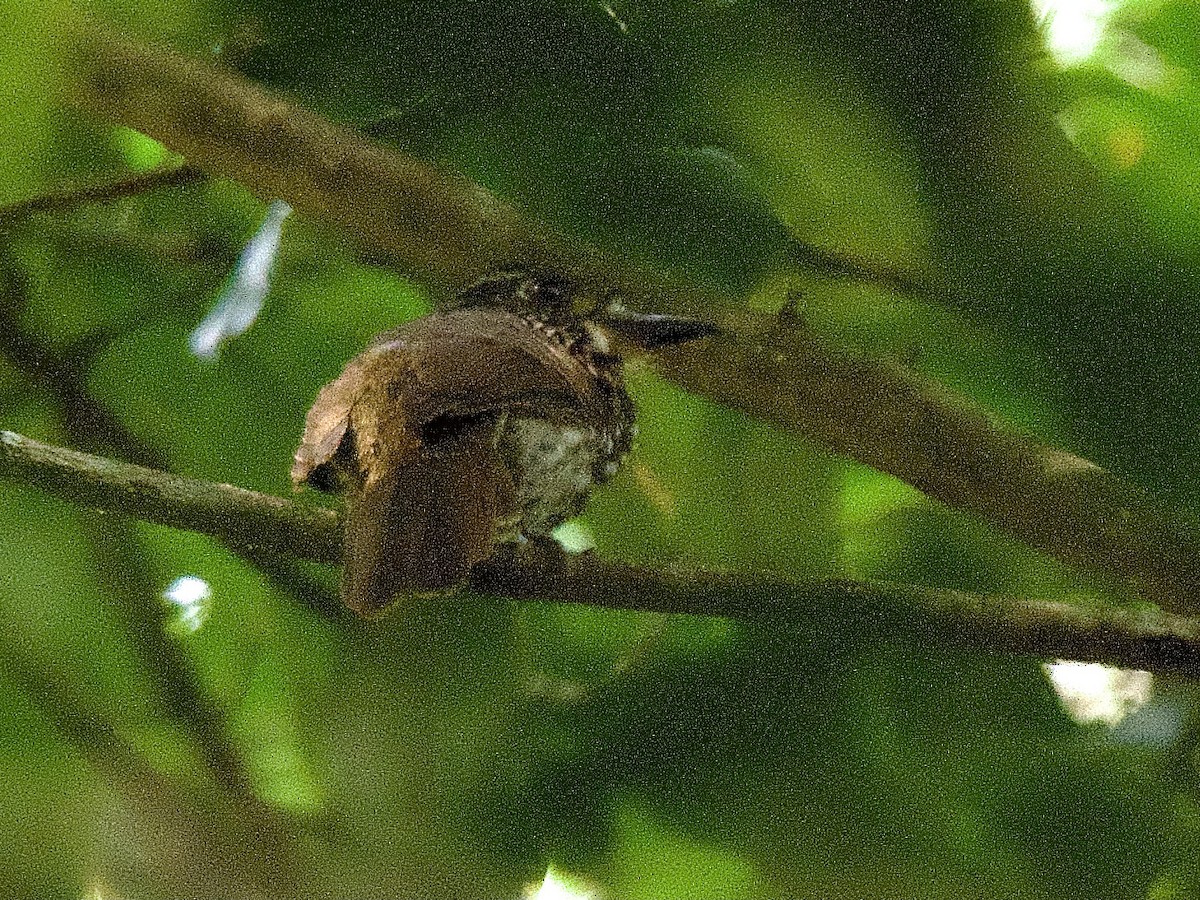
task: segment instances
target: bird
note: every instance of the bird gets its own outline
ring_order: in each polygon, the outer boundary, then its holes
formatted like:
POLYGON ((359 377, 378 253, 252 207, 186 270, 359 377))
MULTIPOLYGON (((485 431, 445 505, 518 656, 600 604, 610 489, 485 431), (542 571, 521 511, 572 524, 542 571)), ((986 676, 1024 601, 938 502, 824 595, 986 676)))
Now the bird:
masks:
POLYGON ((583 511, 592 488, 611 480, 629 453, 636 431, 634 404, 626 388, 617 344, 647 351, 716 334, 715 326, 694 318, 630 312, 612 298, 584 313, 576 312, 576 290, 567 278, 553 273, 517 271, 493 274, 472 285, 444 307, 378 336, 319 392, 309 412, 290 475, 297 491, 306 485, 346 498, 341 601, 357 614, 371 619, 388 609, 398 597, 443 594, 462 586, 474 566, 492 557, 504 544, 546 538, 557 525, 583 511))

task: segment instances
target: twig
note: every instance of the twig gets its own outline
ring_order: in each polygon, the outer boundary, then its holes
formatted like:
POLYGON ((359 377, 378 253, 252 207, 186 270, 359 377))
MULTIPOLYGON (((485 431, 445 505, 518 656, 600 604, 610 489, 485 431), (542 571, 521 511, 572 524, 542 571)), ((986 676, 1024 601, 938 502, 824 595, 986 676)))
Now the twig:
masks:
POLYGON ((115 732, 111 721, 92 711, 67 687, 45 677, 42 661, 28 661, 10 646, 0 661, 0 672, 9 684, 23 691, 41 715, 96 769, 119 795, 96 800, 98 810, 118 801, 122 807, 121 826, 129 831, 128 845, 137 848, 139 865, 150 859, 170 859, 160 876, 173 880, 177 891, 184 896, 210 895, 206 892, 197 893, 196 884, 220 882, 215 896, 245 897, 247 884, 255 886, 254 896, 272 896, 283 887, 294 895, 299 889, 299 858, 294 834, 285 816, 250 793, 239 793, 234 807, 211 786, 186 778, 184 784, 158 770, 115 732), (191 848, 188 853, 171 852, 182 846, 191 848))
POLYGON ((956 303, 962 303, 950 286, 937 280, 889 264, 880 260, 872 259, 844 251, 818 245, 790 234, 786 245, 788 259, 798 267, 828 277, 852 279, 877 285, 897 292, 933 298, 954 299, 956 303))
POLYGON ((22 221, 39 212, 69 211, 90 203, 107 202, 137 195, 153 189, 190 184, 203 179, 205 174, 195 167, 185 164, 169 164, 150 170, 120 177, 101 183, 56 191, 19 201, 0 207, 0 231, 22 221))
MULTIPOLYGON (((1193 524, 1156 507, 1137 490, 1081 458, 1012 432, 965 398, 888 362, 866 359, 824 344, 804 329, 766 317, 737 312, 723 317, 727 337, 664 353, 655 361, 659 372, 684 387, 751 414, 804 433, 828 447, 902 479, 948 505, 971 512, 1038 549, 1084 569, 1124 579, 1136 591, 1169 609, 1200 612, 1200 539, 1193 524)), ((86 107, 152 135, 208 171, 234 177, 264 198, 284 197, 301 212, 337 222, 362 243, 402 269, 419 272, 438 286, 462 284, 496 264, 542 264, 563 270, 590 290, 620 290, 633 305, 711 316, 729 302, 684 284, 660 285, 585 246, 568 243, 473 184, 391 150, 205 62, 120 38, 89 24, 70 29, 75 99, 86 107)))
MULTIPOLYGON (((5 266, 0 271, 0 354, 28 377, 42 384, 59 403, 66 432, 75 443, 91 450, 116 452, 125 460, 160 469, 167 466, 166 456, 130 431, 107 406, 93 397, 87 385, 88 352, 60 351, 29 333, 22 327, 19 313, 27 302, 27 290, 22 273, 13 266, 5 266)), ((336 595, 312 578, 295 564, 263 549, 234 543, 229 548, 260 570, 275 587, 289 594, 315 611, 328 615, 337 603, 336 595)), ((100 345, 93 342, 85 351, 99 349, 100 345)))
MULTIPOLYGON (((613 609, 725 617, 742 621, 820 630, 832 636, 847 632, 909 637, 936 645, 1103 662, 1123 666, 1200 675, 1200 621, 1149 611, 1080 608, 1061 603, 1028 601, 916 586, 834 580, 800 580, 761 575, 658 571, 603 561, 590 554, 568 555, 533 546, 495 558, 472 573, 473 591, 521 599, 590 604, 613 609)), ((44 444, 11 432, 0 432, 0 477, 32 486, 64 499, 299 557, 334 563, 338 557, 340 522, 336 512, 225 485, 202 482, 44 444)))
POLYGON ((334 563, 340 558, 339 520, 336 512, 228 485, 191 480, 153 469, 40 443, 5 430, 0 433, 0 473, 77 504, 125 514, 151 522, 212 535, 235 546, 334 563))

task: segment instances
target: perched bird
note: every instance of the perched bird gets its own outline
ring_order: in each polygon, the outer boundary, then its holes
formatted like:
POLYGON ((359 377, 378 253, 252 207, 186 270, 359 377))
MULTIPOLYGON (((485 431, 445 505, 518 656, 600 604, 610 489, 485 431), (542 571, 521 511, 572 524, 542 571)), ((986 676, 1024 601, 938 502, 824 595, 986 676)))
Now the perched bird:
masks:
POLYGON ((713 334, 714 327, 694 319, 630 313, 613 303, 581 316, 575 312, 569 284, 559 277, 516 273, 491 276, 460 295, 454 304, 382 335, 321 390, 309 413, 292 471, 293 482, 347 495, 342 599, 353 611, 369 616, 385 610, 397 595, 444 591, 463 583, 473 565, 489 558, 501 543, 548 534, 558 524, 582 511, 592 487, 612 478, 630 449, 635 429, 633 404, 625 388, 614 338, 646 350, 713 334))

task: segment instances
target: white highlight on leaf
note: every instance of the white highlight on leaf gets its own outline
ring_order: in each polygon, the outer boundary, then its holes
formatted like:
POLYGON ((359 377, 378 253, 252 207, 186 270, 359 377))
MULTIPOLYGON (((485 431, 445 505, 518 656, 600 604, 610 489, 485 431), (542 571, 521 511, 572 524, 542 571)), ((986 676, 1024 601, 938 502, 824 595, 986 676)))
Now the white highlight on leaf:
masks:
POLYGON ((1077 723, 1084 724, 1103 722, 1113 727, 1126 716, 1149 701, 1153 691, 1153 675, 1144 671, 1122 669, 1101 664, 1059 660, 1052 664, 1044 664, 1043 668, 1065 709, 1077 723))
POLYGON ((1180 73, 1169 65, 1163 54, 1131 33, 1126 32, 1117 36, 1112 51, 1105 61, 1106 67, 1116 76, 1137 89, 1151 91, 1166 89, 1181 79, 1180 73))
POLYGON ((1097 49, 1104 37, 1109 18, 1119 5, 1112 0, 1031 0, 1031 6, 1044 30, 1044 39, 1048 50, 1060 65, 1069 66, 1087 61, 1097 49))
POLYGON ((614 6, 610 3, 600 2, 600 7, 606 13, 616 26, 619 32, 623 34, 627 33, 629 28, 628 24, 619 14, 614 6))
POLYGON ((527 893, 528 900, 595 900, 596 895, 590 890, 586 890, 562 876, 551 867, 547 871, 542 884, 531 893, 527 893))
POLYGON ((190 335, 189 344, 192 354, 208 359, 215 357, 222 342, 245 332, 257 318, 270 288, 270 276, 280 244, 283 223, 293 209, 282 199, 271 202, 263 223, 245 246, 229 281, 218 297, 209 313, 190 335))
POLYGON ((212 594, 210 585, 202 578, 192 575, 182 575, 174 580, 163 593, 163 598, 178 609, 178 623, 190 633, 196 633, 207 618, 209 604, 212 594))

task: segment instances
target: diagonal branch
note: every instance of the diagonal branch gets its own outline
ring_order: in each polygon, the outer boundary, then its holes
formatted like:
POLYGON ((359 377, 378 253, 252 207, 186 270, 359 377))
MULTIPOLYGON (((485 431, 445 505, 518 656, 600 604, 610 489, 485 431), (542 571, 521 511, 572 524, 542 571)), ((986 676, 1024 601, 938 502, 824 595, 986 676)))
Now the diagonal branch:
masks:
MULTIPOLYGON (((1200 675, 1200 621, 1149 611, 1081 608, 1062 603, 1026 601, 918 586, 831 580, 803 580, 760 575, 659 571, 599 560, 594 554, 568 555, 535 545, 499 556, 474 570, 470 586, 474 591, 520 599, 589 604, 612 609, 726 617, 740 621, 812 629, 831 636, 905 637, 937 646, 1104 662, 1122 666, 1200 675)), ((211 535, 244 547, 329 562, 339 558, 340 518, 334 511, 230 486, 199 481, 47 445, 11 432, 0 432, 0 477, 35 487, 69 501, 211 535)))
POLYGON ((84 205, 100 202, 109 202, 136 195, 153 189, 187 185, 201 180, 205 177, 203 172, 186 164, 168 164, 146 171, 120 176, 105 182, 60 190, 19 201, 0 207, 0 232, 38 213, 68 211, 84 205))
POLYGON ((723 318, 725 337, 664 353, 655 362, 661 374, 690 390, 811 437, 825 446, 911 483, 939 501, 973 514, 1044 552, 1084 569, 1122 579, 1140 594, 1169 609, 1200 612, 1200 534, 1193 523, 1156 507, 1143 493, 1086 460, 1015 433, 967 399, 898 366, 828 346, 795 323, 747 313, 716 314, 730 303, 682 282, 666 285, 553 233, 476 185, 385 147, 209 63, 124 39, 89 24, 69 29, 70 93, 83 107, 156 137, 206 172, 233 177, 265 199, 283 197, 302 213, 338 223, 366 248, 442 287, 462 284, 493 266, 518 263, 556 267, 592 290, 620 290, 633 305, 723 318))

